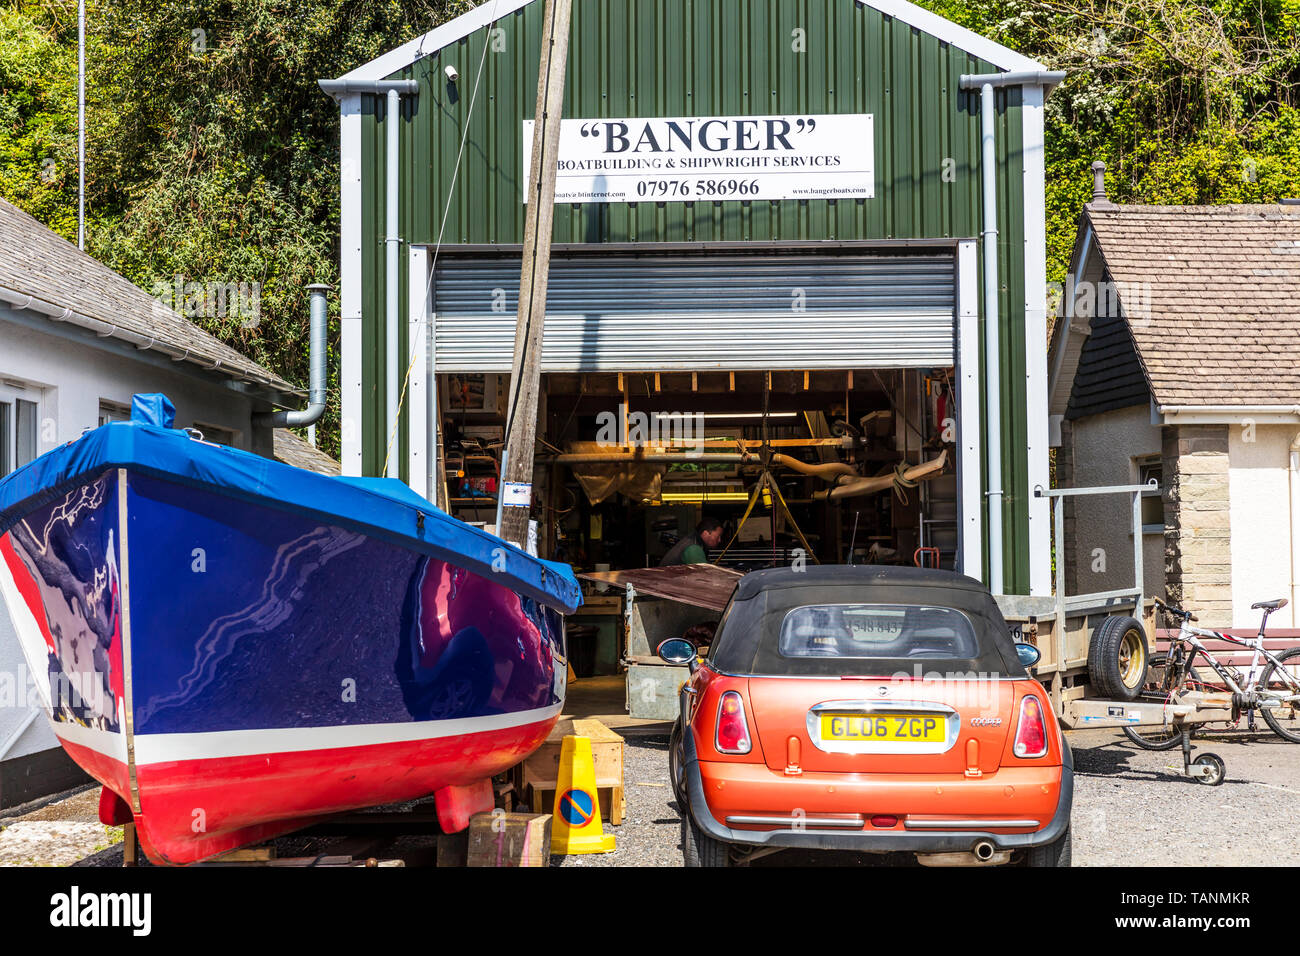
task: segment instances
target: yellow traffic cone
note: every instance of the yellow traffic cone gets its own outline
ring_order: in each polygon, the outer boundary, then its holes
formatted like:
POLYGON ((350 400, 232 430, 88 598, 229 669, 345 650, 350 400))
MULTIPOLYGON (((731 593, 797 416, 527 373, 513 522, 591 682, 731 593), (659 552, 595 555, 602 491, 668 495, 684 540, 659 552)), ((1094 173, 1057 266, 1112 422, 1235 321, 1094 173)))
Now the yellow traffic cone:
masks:
POLYGON ((598 799, 591 741, 590 737, 567 735, 563 737, 552 826, 551 853, 562 855, 612 852, 615 848, 615 836, 604 835, 598 799))

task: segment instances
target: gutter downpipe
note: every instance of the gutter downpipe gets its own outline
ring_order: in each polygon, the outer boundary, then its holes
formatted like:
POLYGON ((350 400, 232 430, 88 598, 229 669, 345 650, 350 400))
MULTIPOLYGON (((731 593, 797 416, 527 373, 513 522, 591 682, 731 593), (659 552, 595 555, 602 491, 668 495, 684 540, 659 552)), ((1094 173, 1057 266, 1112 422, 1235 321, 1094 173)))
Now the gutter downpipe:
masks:
MULTIPOLYGON (((318 80, 319 88, 336 99, 349 94, 386 95, 386 128, 385 277, 385 358, 386 374, 384 427, 382 437, 386 446, 397 425, 399 409, 399 369, 401 361, 398 345, 400 308, 399 303, 399 261, 401 241, 399 233, 400 202, 399 123, 401 94, 418 95, 419 85, 416 80, 374 81, 338 80, 318 80)), ((389 456, 385 477, 394 477, 398 471, 396 456, 389 456)))
POLYGON ((1290 605, 1292 609, 1292 627, 1300 620, 1300 611, 1297 607, 1297 578, 1300 573, 1300 535, 1296 526, 1300 518, 1300 434, 1296 434, 1289 448, 1288 479, 1290 512, 1288 521, 1290 544, 1290 605))
POLYGON ((960 89, 980 91, 982 152, 981 161, 983 220, 983 264, 985 331, 985 395, 988 443, 987 469, 989 589, 996 595, 1004 592, 1002 455, 1001 431, 999 295, 997 253, 997 201, 995 131, 996 110, 994 88, 1031 85, 1045 87, 1045 95, 1066 77, 1063 72, 1021 71, 960 76, 960 89))
POLYGON ((310 295, 309 359, 310 367, 308 407, 299 411, 279 411, 254 414, 253 424, 262 427, 280 428, 312 426, 321 418, 326 408, 327 395, 328 337, 328 306, 326 294, 332 287, 326 284, 312 284, 307 287, 310 295))

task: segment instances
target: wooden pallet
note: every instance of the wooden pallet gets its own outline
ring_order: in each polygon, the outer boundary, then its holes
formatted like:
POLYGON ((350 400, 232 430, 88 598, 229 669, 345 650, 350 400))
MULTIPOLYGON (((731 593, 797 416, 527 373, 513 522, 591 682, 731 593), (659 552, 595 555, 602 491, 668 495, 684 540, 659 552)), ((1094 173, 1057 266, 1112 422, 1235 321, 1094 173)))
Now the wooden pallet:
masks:
POLYGON ((545 799, 549 793, 552 804, 558 780, 560 756, 563 738, 567 735, 585 736, 591 739, 599 802, 602 816, 613 825, 621 825, 626 814, 623 771, 624 755, 624 742, 622 737, 597 720, 564 718, 559 721, 541 747, 516 768, 519 784, 518 791, 536 814, 552 809, 545 799))

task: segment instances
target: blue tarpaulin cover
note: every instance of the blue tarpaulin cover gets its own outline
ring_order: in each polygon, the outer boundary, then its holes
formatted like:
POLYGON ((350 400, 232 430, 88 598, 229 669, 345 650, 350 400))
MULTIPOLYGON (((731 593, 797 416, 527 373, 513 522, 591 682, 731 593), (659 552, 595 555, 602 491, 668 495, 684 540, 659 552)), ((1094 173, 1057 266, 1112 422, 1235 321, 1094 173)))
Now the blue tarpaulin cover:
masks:
POLYGON ((570 566, 536 558, 492 535, 446 514, 397 479, 338 477, 316 474, 247 452, 194 439, 183 432, 157 424, 174 420, 174 407, 163 395, 136 395, 131 422, 110 422, 59 448, 49 452, 0 481, 0 535, 31 511, 115 467, 217 492, 244 501, 310 515, 326 523, 353 529, 420 553, 431 555, 483 576, 568 614, 581 604, 581 590, 570 566))

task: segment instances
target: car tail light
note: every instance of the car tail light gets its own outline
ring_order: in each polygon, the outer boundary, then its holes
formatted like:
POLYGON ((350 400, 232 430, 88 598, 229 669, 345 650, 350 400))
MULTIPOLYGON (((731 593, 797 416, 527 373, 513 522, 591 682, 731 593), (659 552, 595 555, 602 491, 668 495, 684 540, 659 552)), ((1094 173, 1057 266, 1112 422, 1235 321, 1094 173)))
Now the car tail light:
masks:
POLYGON ((1013 750, 1016 757, 1029 758, 1041 757, 1047 753, 1047 735, 1042 706, 1037 696, 1027 695, 1021 701, 1020 713, 1013 750))
POLYGON ((727 691, 722 696, 720 701, 715 738, 715 746, 719 752, 729 754, 748 754, 752 747, 741 695, 735 691, 727 691))

